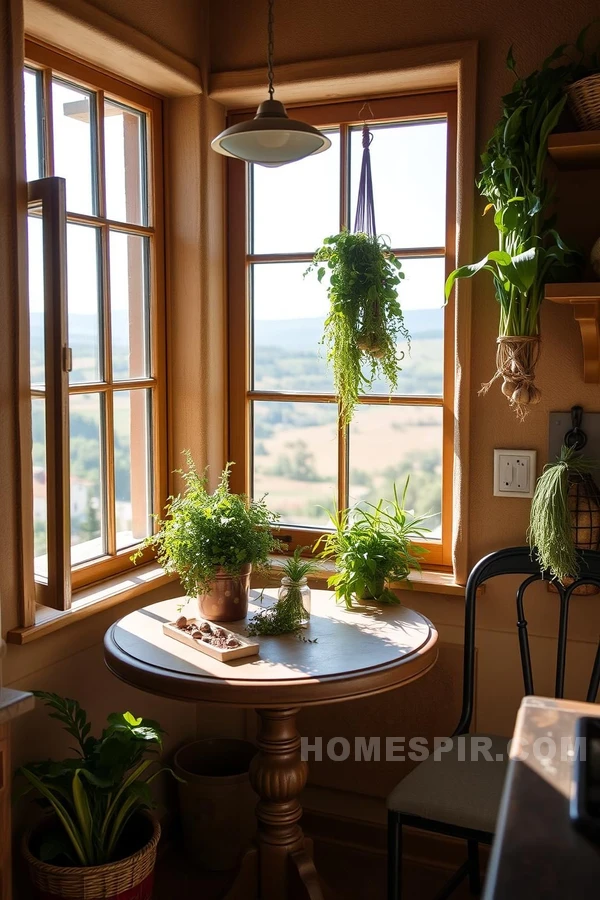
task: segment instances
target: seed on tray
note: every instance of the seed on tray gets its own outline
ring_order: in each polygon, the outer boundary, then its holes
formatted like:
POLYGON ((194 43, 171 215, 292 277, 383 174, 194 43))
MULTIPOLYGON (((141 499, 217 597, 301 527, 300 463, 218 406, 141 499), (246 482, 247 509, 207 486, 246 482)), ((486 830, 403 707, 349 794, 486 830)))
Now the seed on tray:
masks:
POLYGON ((175 626, 181 629, 183 629, 186 625, 187 627, 187 618, 184 616, 180 616, 176 621, 175 626))

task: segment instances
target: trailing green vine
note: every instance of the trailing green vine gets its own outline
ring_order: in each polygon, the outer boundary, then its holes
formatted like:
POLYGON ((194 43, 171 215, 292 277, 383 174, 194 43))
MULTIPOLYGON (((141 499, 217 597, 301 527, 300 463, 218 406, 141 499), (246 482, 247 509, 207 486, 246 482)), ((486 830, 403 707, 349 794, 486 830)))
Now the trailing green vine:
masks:
POLYGON ((343 424, 349 423, 360 394, 365 392, 379 376, 386 379, 392 392, 397 389, 397 377, 399 372, 397 342, 400 336, 410 345, 410 338, 397 297, 397 288, 404 276, 400 262, 394 255, 384 237, 345 231, 325 239, 307 272, 316 268, 319 281, 329 272, 328 297, 331 305, 326 319, 322 341, 327 349, 327 359, 333 370, 335 390, 339 397, 343 424))

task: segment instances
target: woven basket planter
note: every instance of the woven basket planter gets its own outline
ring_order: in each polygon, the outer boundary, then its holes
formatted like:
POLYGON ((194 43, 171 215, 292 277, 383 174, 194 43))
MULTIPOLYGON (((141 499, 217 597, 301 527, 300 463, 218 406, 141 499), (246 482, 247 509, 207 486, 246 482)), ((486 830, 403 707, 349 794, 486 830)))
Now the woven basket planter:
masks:
POLYGON ((600 129, 600 74, 588 76, 573 83, 567 90, 569 106, 579 127, 583 130, 591 130, 600 129))
MULTIPOLYGON (((145 835, 150 834, 150 838, 139 851, 123 859, 104 865, 89 867, 62 867, 43 862, 32 854, 30 847, 39 831, 40 826, 29 831, 24 837, 22 847, 37 900, 151 900, 157 846, 160 836, 160 825, 154 817, 144 812, 138 818, 145 835)), ((47 822, 40 827, 49 827, 47 822)))

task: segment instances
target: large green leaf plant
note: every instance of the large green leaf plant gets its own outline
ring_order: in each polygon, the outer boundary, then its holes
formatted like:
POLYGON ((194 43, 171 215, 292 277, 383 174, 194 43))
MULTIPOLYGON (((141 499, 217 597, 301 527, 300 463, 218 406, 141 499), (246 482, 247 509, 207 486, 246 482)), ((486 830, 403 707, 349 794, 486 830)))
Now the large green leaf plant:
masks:
POLYGON ((35 695, 51 709, 50 717, 59 721, 77 744, 72 757, 59 761, 48 760, 28 763, 17 770, 27 781, 26 792, 33 790, 44 805, 54 812, 59 828, 43 840, 38 853, 43 860, 65 860, 67 864, 85 866, 102 865, 120 857, 120 841, 127 825, 134 813, 153 807, 150 784, 165 768, 156 768, 156 758, 162 747, 162 730, 156 722, 133 716, 130 712, 109 714, 107 726, 98 738, 91 735, 91 725, 78 701, 47 692, 35 691, 35 695))
POLYGON ((447 279, 445 291, 448 298, 457 279, 472 277, 483 270, 491 275, 500 309, 499 340, 512 337, 527 339, 510 347, 504 359, 499 352, 497 377, 504 376, 503 390, 519 413, 527 404, 539 401, 539 392, 533 381, 533 370, 537 354, 534 338, 539 335, 539 315, 545 284, 550 281, 564 280, 566 270, 578 263, 578 255, 568 248, 555 229, 552 209, 554 190, 546 174, 548 138, 557 125, 566 103, 565 89, 582 67, 566 57, 567 44, 557 48, 544 62, 541 68, 524 77, 518 75, 511 47, 507 59, 507 67, 517 76, 510 92, 502 98, 503 111, 481 158, 483 166, 478 183, 479 190, 488 202, 484 212, 493 214, 500 245, 476 263, 459 267, 447 279))

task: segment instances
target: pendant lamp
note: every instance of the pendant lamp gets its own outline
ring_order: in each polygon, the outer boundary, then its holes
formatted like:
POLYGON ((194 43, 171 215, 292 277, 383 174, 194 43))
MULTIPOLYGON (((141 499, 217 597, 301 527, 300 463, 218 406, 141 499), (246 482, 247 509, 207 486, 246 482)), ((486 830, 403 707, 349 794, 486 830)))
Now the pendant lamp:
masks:
POLYGON ((283 103, 274 99, 273 51, 274 47, 273 29, 274 15, 274 0, 268 0, 268 88, 269 98, 260 104, 254 119, 236 124, 225 130, 214 139, 211 145, 214 150, 224 155, 267 167, 277 167, 321 152, 331 147, 331 142, 327 136, 309 124, 289 118, 283 103))

